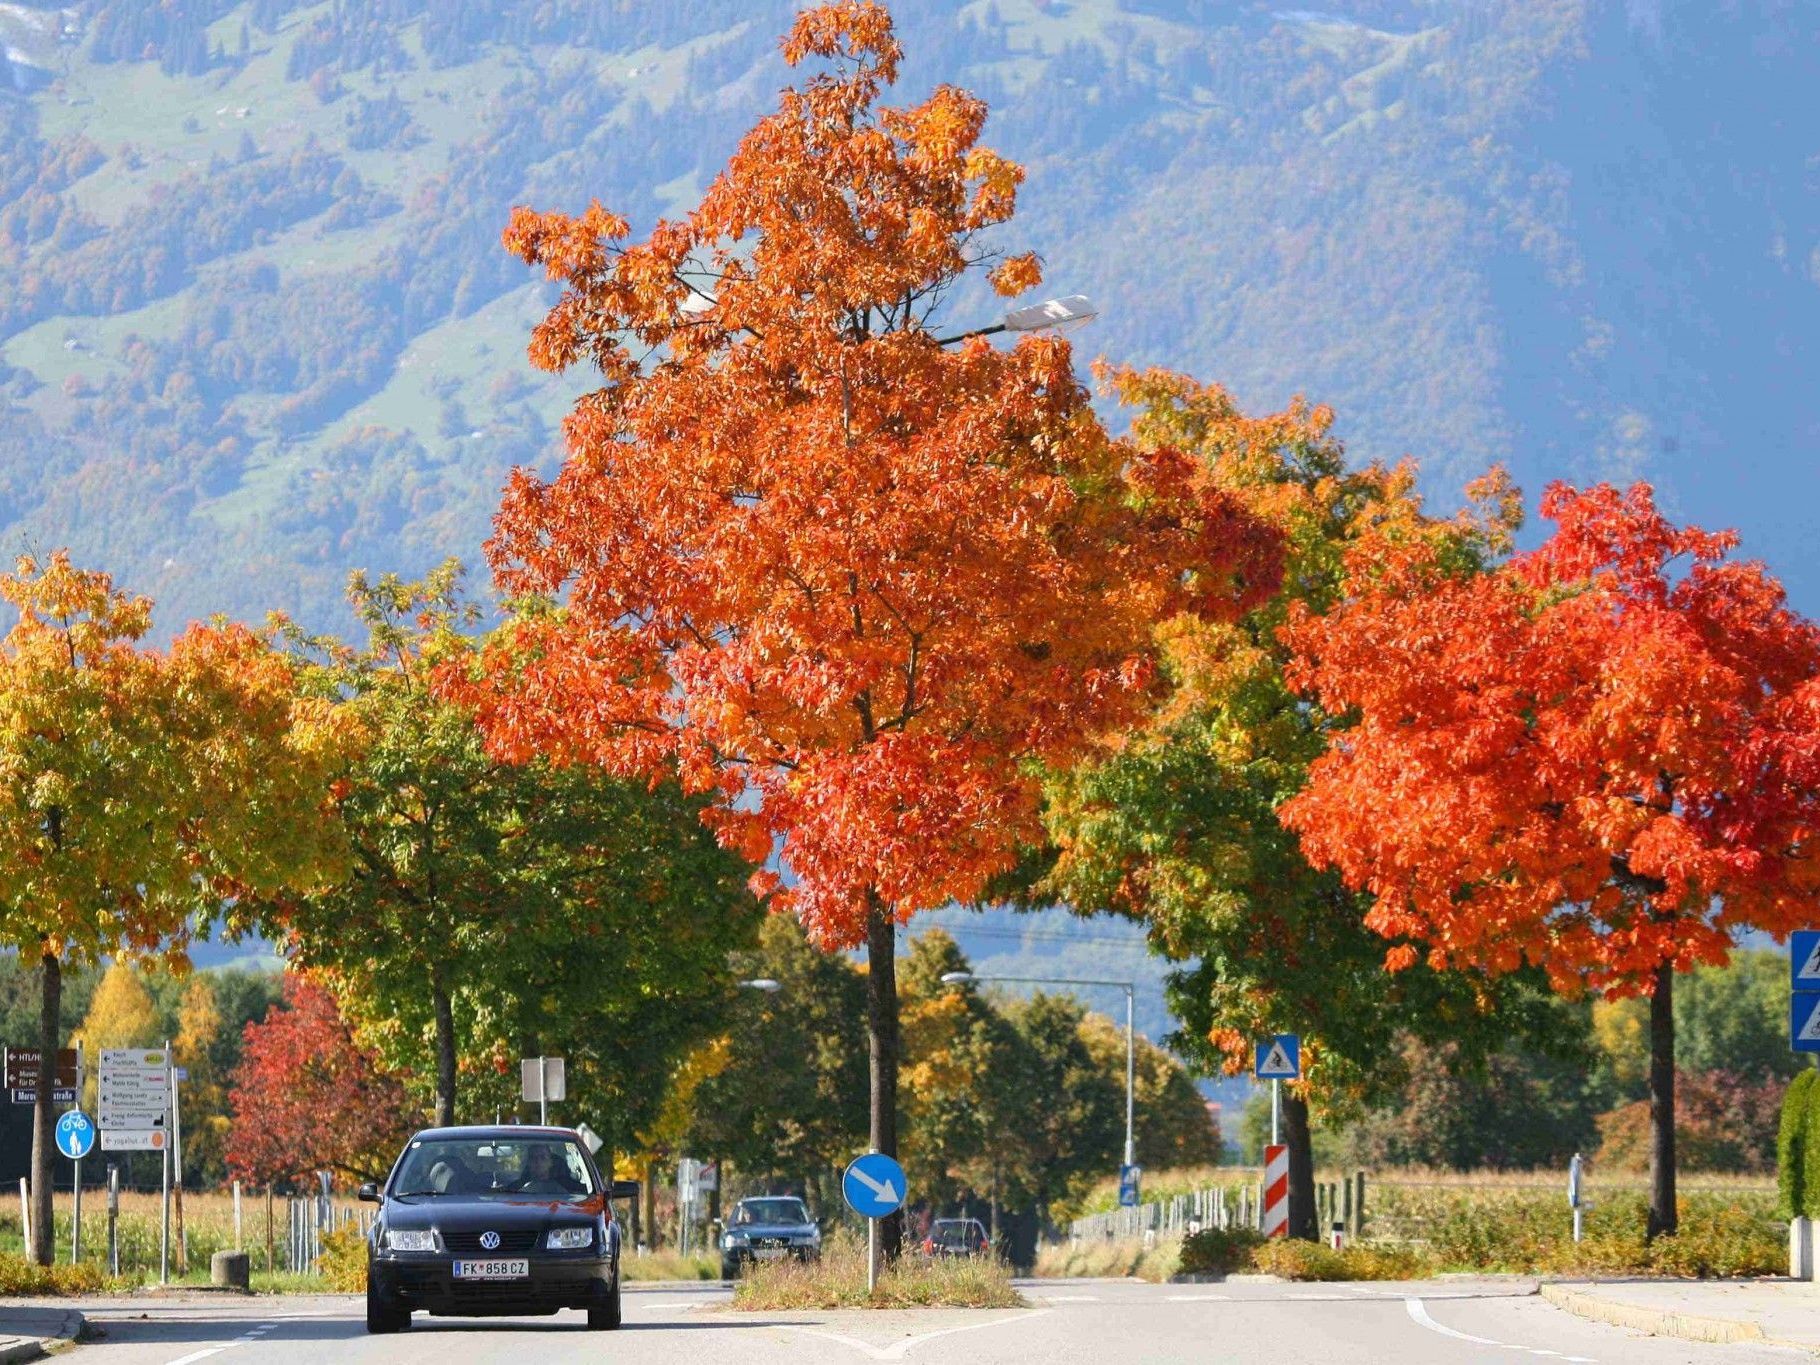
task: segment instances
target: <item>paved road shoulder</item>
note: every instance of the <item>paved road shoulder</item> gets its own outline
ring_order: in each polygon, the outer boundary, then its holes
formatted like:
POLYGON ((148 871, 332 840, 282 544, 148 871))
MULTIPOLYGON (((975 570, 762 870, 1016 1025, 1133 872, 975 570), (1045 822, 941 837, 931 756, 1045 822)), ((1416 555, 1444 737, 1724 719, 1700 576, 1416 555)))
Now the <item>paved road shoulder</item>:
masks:
POLYGON ((25 1301, 0 1302, 0 1365, 36 1360, 69 1347, 78 1339, 86 1320, 81 1311, 61 1302, 25 1301))

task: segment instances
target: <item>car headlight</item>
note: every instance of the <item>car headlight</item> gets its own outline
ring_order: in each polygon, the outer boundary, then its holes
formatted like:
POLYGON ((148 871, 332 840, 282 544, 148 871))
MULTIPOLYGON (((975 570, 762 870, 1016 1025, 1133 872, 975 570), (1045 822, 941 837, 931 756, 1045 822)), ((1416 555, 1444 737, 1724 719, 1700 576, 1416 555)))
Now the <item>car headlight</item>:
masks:
POLYGON ((746 1240, 745 1234, 736 1232, 729 1232, 723 1236, 721 1243, 723 1249, 730 1250, 744 1245, 746 1240))
POLYGON ((432 1252, 438 1250, 438 1237, 435 1229, 388 1229, 385 1236, 385 1243, 388 1250, 410 1252, 432 1252))
POLYGON ((546 1248, 552 1250, 564 1250, 585 1248, 591 1246, 593 1241, 593 1230, 588 1227, 555 1228, 549 1232, 546 1243, 546 1248))

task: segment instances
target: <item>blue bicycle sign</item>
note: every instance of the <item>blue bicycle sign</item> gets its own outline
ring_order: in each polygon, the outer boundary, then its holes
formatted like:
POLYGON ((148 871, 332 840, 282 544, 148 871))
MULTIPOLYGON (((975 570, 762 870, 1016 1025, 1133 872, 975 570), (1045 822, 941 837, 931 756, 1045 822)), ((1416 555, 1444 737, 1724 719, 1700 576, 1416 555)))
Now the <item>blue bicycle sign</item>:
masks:
POLYGON ((88 1116, 77 1108, 61 1115, 55 1127, 55 1141, 60 1153, 73 1160, 80 1160, 93 1151, 97 1138, 97 1129, 88 1116))

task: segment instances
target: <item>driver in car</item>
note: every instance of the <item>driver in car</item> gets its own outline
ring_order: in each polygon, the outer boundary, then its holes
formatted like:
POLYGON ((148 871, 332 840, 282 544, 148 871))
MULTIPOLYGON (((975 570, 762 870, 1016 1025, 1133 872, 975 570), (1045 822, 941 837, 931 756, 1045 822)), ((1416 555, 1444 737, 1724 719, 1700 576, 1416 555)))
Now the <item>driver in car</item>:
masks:
POLYGON ((581 1193, 580 1188, 558 1162, 552 1149, 546 1145, 539 1144, 528 1147, 522 1178, 516 1187, 519 1192, 530 1194, 567 1195, 581 1193))

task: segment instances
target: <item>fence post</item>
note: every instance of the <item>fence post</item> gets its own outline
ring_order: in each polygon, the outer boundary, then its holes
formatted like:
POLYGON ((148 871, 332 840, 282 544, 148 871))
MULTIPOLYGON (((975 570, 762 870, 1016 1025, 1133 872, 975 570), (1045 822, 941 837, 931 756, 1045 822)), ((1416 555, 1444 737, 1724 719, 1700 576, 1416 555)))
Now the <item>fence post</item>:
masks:
POLYGON ((1356 1191, 1353 1202, 1355 1222, 1352 1235, 1355 1242, 1364 1239, 1366 1224, 1366 1173, 1361 1169, 1355 1173, 1356 1191))

